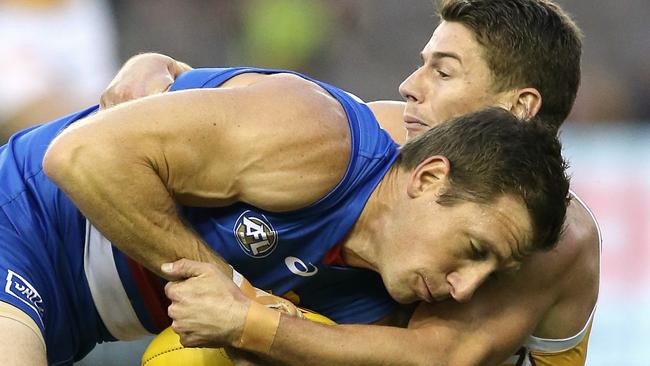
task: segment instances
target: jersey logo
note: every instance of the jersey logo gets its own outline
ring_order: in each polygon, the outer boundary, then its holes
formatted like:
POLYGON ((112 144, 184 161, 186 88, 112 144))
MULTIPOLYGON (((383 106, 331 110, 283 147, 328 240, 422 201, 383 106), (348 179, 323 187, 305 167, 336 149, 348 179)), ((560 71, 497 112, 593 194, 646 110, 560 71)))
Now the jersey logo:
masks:
POLYGON ((306 277, 314 276, 318 272, 318 268, 310 262, 307 266, 301 259, 291 256, 285 258, 285 264, 290 271, 294 274, 299 276, 306 277))
POLYGON ((263 258, 272 253, 277 246, 277 234, 267 219, 264 215, 255 215, 252 211, 248 210, 241 214, 235 223, 234 232, 240 246, 247 255, 256 258, 263 258))
POLYGON ((5 292, 16 297, 36 312, 42 324, 41 316, 44 314, 43 300, 37 290, 24 278, 11 270, 9 270, 6 279, 5 292))

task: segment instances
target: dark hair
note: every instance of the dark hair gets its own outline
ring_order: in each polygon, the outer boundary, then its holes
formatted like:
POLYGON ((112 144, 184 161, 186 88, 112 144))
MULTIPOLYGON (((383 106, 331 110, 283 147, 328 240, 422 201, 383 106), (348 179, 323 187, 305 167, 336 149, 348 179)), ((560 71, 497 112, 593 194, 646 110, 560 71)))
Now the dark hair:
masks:
POLYGON ((580 82, 580 62, 582 43, 582 33, 568 14, 558 5, 548 0, 441 0, 437 11, 442 21, 458 22, 469 28, 484 49, 484 57, 491 70, 496 91, 503 91, 515 88, 534 87, 542 94, 542 105, 538 115, 557 130, 568 115, 573 105, 580 82))
POLYGON ((492 202, 504 194, 512 194, 522 200, 528 210, 533 227, 532 245, 538 249, 550 249, 555 245, 561 232, 569 199, 569 179, 566 173, 567 165, 561 154, 561 145, 555 132, 536 118, 525 123, 503 108, 491 108, 455 118, 436 126, 402 146, 396 165, 407 170, 412 170, 429 157, 439 155, 446 157, 450 161, 449 184, 439 198, 438 203, 449 206, 462 201, 470 201, 484 204, 492 202))

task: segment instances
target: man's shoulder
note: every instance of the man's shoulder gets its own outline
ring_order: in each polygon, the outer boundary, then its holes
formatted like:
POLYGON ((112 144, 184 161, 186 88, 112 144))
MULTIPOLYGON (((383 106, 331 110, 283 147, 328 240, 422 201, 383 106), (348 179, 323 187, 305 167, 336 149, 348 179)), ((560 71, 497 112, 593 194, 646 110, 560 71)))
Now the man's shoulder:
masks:
POLYGON ((534 255, 527 275, 531 280, 535 275, 540 279, 536 281, 540 289, 549 289, 548 294, 553 297, 553 303, 535 331, 535 335, 547 338, 562 338, 570 336, 576 333, 585 326, 597 300, 600 270, 600 233, 595 218, 584 202, 572 193, 572 199, 568 209, 566 221, 563 233, 555 249, 534 255))
POLYGON ((601 234, 595 217, 584 201, 577 196, 574 192, 571 192, 572 197, 567 212, 566 221, 563 234, 558 245, 562 245, 562 247, 570 247, 574 250, 578 251, 582 251, 586 250, 596 257, 600 250, 601 234))
POLYGON ((555 248, 546 252, 539 252, 532 255, 529 260, 530 267, 535 270, 530 271, 531 276, 536 276, 542 279, 546 277, 556 283, 566 277, 567 270, 576 271, 593 271, 594 266, 598 267, 600 248, 600 232, 595 218, 584 202, 573 193, 567 212, 565 223, 561 236, 555 248), (543 268, 547 276, 540 276, 537 270, 543 268))

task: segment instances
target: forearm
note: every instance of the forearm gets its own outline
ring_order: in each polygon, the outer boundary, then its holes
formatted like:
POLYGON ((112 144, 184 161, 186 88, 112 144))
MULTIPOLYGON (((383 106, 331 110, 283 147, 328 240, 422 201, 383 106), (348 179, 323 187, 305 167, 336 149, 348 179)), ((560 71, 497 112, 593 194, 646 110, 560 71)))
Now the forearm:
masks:
MULTIPOLYGON (((512 312, 499 317, 481 311, 477 312, 467 309, 463 312, 446 311, 444 306, 438 307, 427 305, 418 309, 408 329, 402 328, 372 325, 345 325, 329 326, 282 316, 269 352, 265 353, 269 358, 286 365, 417 365, 489 366, 499 365, 520 346, 534 322, 530 320, 531 315, 519 307, 509 308, 512 312)), ((464 304, 449 304, 451 308, 460 307, 464 304)))
POLYGON ((176 213, 175 205, 158 177, 145 167, 133 167, 130 182, 116 174, 110 178, 99 175, 87 174, 78 171, 92 172, 91 168, 80 163, 72 165, 71 170, 64 170, 66 175, 54 181, 66 187, 65 192, 76 204, 84 216, 88 219, 118 248, 153 272, 161 275, 160 268, 162 263, 175 261, 180 258, 185 258, 218 264, 226 273, 232 269, 219 257, 190 229, 184 225, 176 213), (105 197, 121 197, 110 201, 105 197), (148 187, 139 191, 138 187, 148 187))
POLYGON ((370 325, 342 325, 330 326, 284 316, 282 316, 269 356, 273 359, 287 365, 345 365, 349 366, 358 365, 447 365, 446 361, 441 359, 432 359, 429 350, 437 345, 436 334, 426 334, 416 329, 408 329, 393 327, 370 325))
MULTIPOLYGON (((139 172, 133 169, 132 182, 118 182, 122 179, 116 178, 107 181, 96 176, 90 176, 93 180, 79 179, 80 175, 70 174, 65 186, 72 187, 66 192, 77 205, 83 215, 91 221, 116 247, 153 272, 162 275, 160 268, 161 264, 184 258, 217 264, 226 273, 231 274, 231 268, 213 251, 203 241, 196 233, 184 224, 176 212, 176 207, 169 194, 161 183, 158 176, 143 166, 139 172), (106 200, 105 197, 114 197, 119 195, 119 199, 106 200), (139 190, 138 187, 147 187, 139 190)), ((76 169, 84 169, 81 165, 76 169)))

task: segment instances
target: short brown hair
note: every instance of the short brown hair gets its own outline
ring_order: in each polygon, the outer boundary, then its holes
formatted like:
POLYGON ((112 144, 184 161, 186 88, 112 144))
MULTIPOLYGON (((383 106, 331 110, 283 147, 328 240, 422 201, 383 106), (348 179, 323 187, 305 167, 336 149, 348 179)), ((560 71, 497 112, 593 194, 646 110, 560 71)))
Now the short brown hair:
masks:
POLYGON ((567 165, 561 154, 561 145, 555 132, 536 118, 524 123, 508 111, 495 107, 458 117, 438 125, 403 145, 396 163, 399 168, 412 170, 430 156, 441 155, 450 161, 449 184, 437 202, 448 206, 465 200, 485 204, 492 202, 503 194, 512 194, 522 200, 528 210, 533 227, 532 245, 538 249, 550 249, 555 245, 561 232, 568 202, 569 179, 566 173, 567 165))
POLYGON ((582 44, 582 33, 568 14, 558 5, 549 0, 440 0, 438 13, 441 20, 461 23, 470 29, 484 49, 484 56, 491 70, 496 91, 502 91, 515 88, 535 87, 542 95, 542 103, 539 116, 557 130, 571 111, 580 82, 580 63, 582 44))

